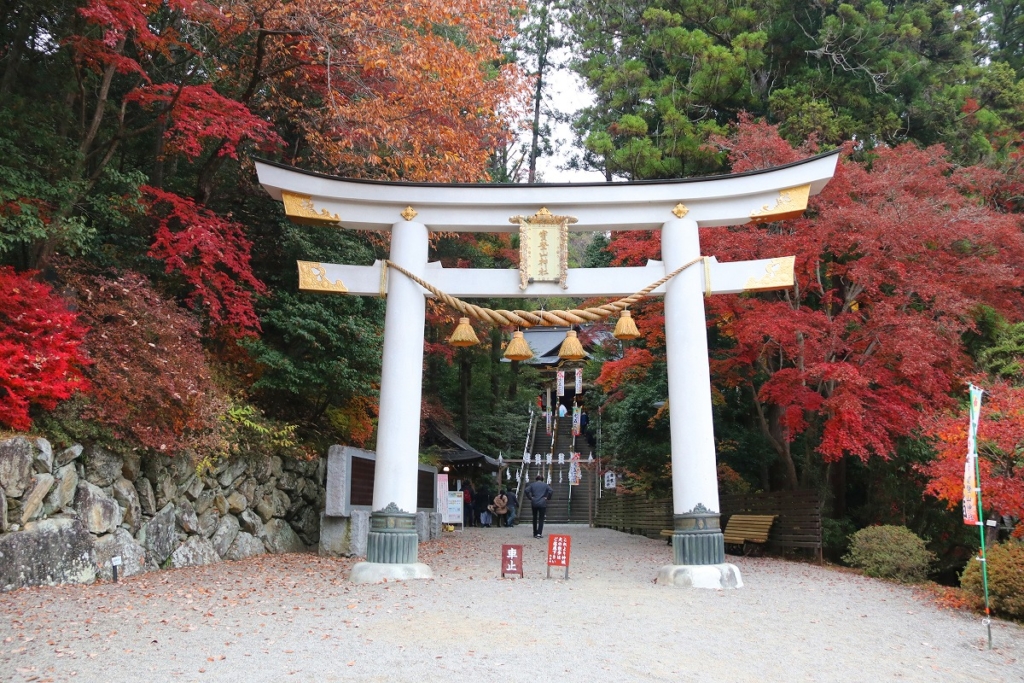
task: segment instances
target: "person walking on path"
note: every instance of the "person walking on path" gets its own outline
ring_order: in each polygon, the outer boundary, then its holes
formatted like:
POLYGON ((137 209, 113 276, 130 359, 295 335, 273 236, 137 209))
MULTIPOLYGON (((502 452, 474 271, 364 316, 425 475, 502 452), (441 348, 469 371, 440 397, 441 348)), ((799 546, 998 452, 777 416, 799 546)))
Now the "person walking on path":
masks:
POLYGON ((509 489, 506 494, 507 498, 508 515, 506 521, 506 526, 511 527, 515 525, 517 517, 518 503, 518 499, 514 489, 509 489))
POLYGON ((551 487, 544 482, 542 475, 538 474, 534 482, 527 486, 523 494, 530 500, 533 512, 533 530, 535 538, 542 538, 543 526, 548 502, 553 495, 553 491, 551 487))

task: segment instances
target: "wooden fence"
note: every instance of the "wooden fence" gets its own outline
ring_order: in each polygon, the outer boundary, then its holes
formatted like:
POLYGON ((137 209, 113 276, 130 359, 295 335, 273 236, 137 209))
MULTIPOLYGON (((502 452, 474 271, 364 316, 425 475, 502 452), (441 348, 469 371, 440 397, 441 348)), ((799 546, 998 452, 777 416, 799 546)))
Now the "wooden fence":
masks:
POLYGON ((756 514, 775 514, 777 518, 770 532, 767 545, 772 550, 779 550, 789 548, 803 548, 813 550, 818 561, 822 562, 822 504, 820 496, 817 491, 780 491, 776 492, 722 496, 720 500, 722 511, 722 521, 723 527, 727 524, 729 515, 741 513, 756 514))
MULTIPOLYGON (((768 548, 777 551, 789 548, 811 548, 820 562, 822 557, 821 496, 815 491, 781 491, 777 492, 721 496, 720 501, 722 513, 721 522, 724 528, 732 514, 742 513, 778 515, 768 539, 768 548)), ((631 494, 617 494, 606 492, 600 500, 594 522, 596 526, 657 538, 662 530, 673 529, 673 511, 671 498, 648 498, 631 494)))
POLYGON ((593 526, 613 529, 632 534, 643 535, 653 538, 658 538, 662 529, 673 529, 673 511, 671 498, 648 498, 632 494, 617 494, 606 491, 599 500, 593 526))

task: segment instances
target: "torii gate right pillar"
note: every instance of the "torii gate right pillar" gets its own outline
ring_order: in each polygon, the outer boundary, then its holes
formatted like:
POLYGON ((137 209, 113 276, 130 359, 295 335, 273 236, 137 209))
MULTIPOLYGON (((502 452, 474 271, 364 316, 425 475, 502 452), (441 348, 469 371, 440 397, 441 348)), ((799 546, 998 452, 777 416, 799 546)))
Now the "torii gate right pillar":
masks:
MULTIPOLYGON (((733 565, 725 563, 723 534, 721 529, 706 326, 702 271, 696 267, 685 270, 668 283, 664 300, 671 445, 674 527, 672 539, 674 564, 662 567, 657 582, 683 586, 726 588, 743 586, 738 569, 733 565)), ((665 223, 662 229, 662 256, 667 273, 701 255, 697 222, 679 218, 665 223)))

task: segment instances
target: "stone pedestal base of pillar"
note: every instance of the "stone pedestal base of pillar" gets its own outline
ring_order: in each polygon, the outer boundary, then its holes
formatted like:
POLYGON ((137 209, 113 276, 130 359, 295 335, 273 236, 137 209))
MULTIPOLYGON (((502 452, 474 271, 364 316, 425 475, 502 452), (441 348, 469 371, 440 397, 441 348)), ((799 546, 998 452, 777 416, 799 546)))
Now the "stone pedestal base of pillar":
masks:
POLYGON ((379 583, 385 581, 398 581, 428 579, 434 579, 431 568, 422 563, 395 564, 391 563, 361 562, 354 565, 349 579, 354 583, 379 583))
POLYGON ((693 510, 687 513, 674 516, 674 528, 672 540, 673 550, 673 564, 686 566, 697 565, 717 565, 725 562, 724 539, 720 526, 720 515, 699 504, 693 510))
POLYGON ((415 523, 416 515, 402 511, 392 502, 383 510, 375 511, 370 514, 370 527, 368 535, 366 556, 369 563, 407 564, 416 564, 418 555, 418 536, 415 523))
POLYGON ((727 563, 709 565, 665 565, 659 570, 656 583, 660 585, 665 585, 688 588, 732 589, 744 587, 739 570, 735 565, 727 563))

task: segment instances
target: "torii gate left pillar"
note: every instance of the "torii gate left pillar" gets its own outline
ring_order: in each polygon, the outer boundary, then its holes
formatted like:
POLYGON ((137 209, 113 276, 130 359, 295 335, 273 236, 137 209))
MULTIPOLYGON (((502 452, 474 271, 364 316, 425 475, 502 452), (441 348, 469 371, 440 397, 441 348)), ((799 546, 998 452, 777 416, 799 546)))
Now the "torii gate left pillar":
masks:
MULTIPOLYGON (((701 255, 697 228, 779 220, 801 214, 809 197, 821 190, 835 172, 835 153, 762 171, 690 181, 532 186, 434 185, 356 181, 320 176, 258 161, 261 184, 276 198, 281 199, 291 220, 391 232, 391 261, 456 297, 615 297, 630 295, 701 255), (569 269, 563 282, 521 282, 518 270, 445 269, 427 262, 428 229, 449 232, 502 232, 510 217, 542 207, 579 217, 574 231, 661 230, 663 261, 632 268, 569 269)), ((725 562, 720 522, 703 295, 784 288, 793 285, 792 257, 720 264, 713 258, 684 271, 651 294, 665 296, 674 512, 673 563, 658 571, 659 584, 720 588, 742 586, 738 570, 725 562)), ((366 561, 352 569, 354 582, 431 577, 430 569, 417 561, 417 536, 414 523, 423 350, 424 290, 398 270, 387 269, 387 296, 375 483, 366 561)), ((357 266, 300 262, 300 289, 374 295, 384 291, 381 264, 357 266)))
MULTIPOLYGON (((425 308, 425 300, 421 288, 405 276, 396 272, 388 284, 387 291, 375 475, 375 482, 367 546, 367 561, 354 569, 353 580, 430 578, 433 574, 426 565, 418 562, 418 537, 415 525, 419 443, 425 308)), ((421 276, 428 254, 428 230, 422 223, 403 221, 392 225, 390 260, 421 276)))

